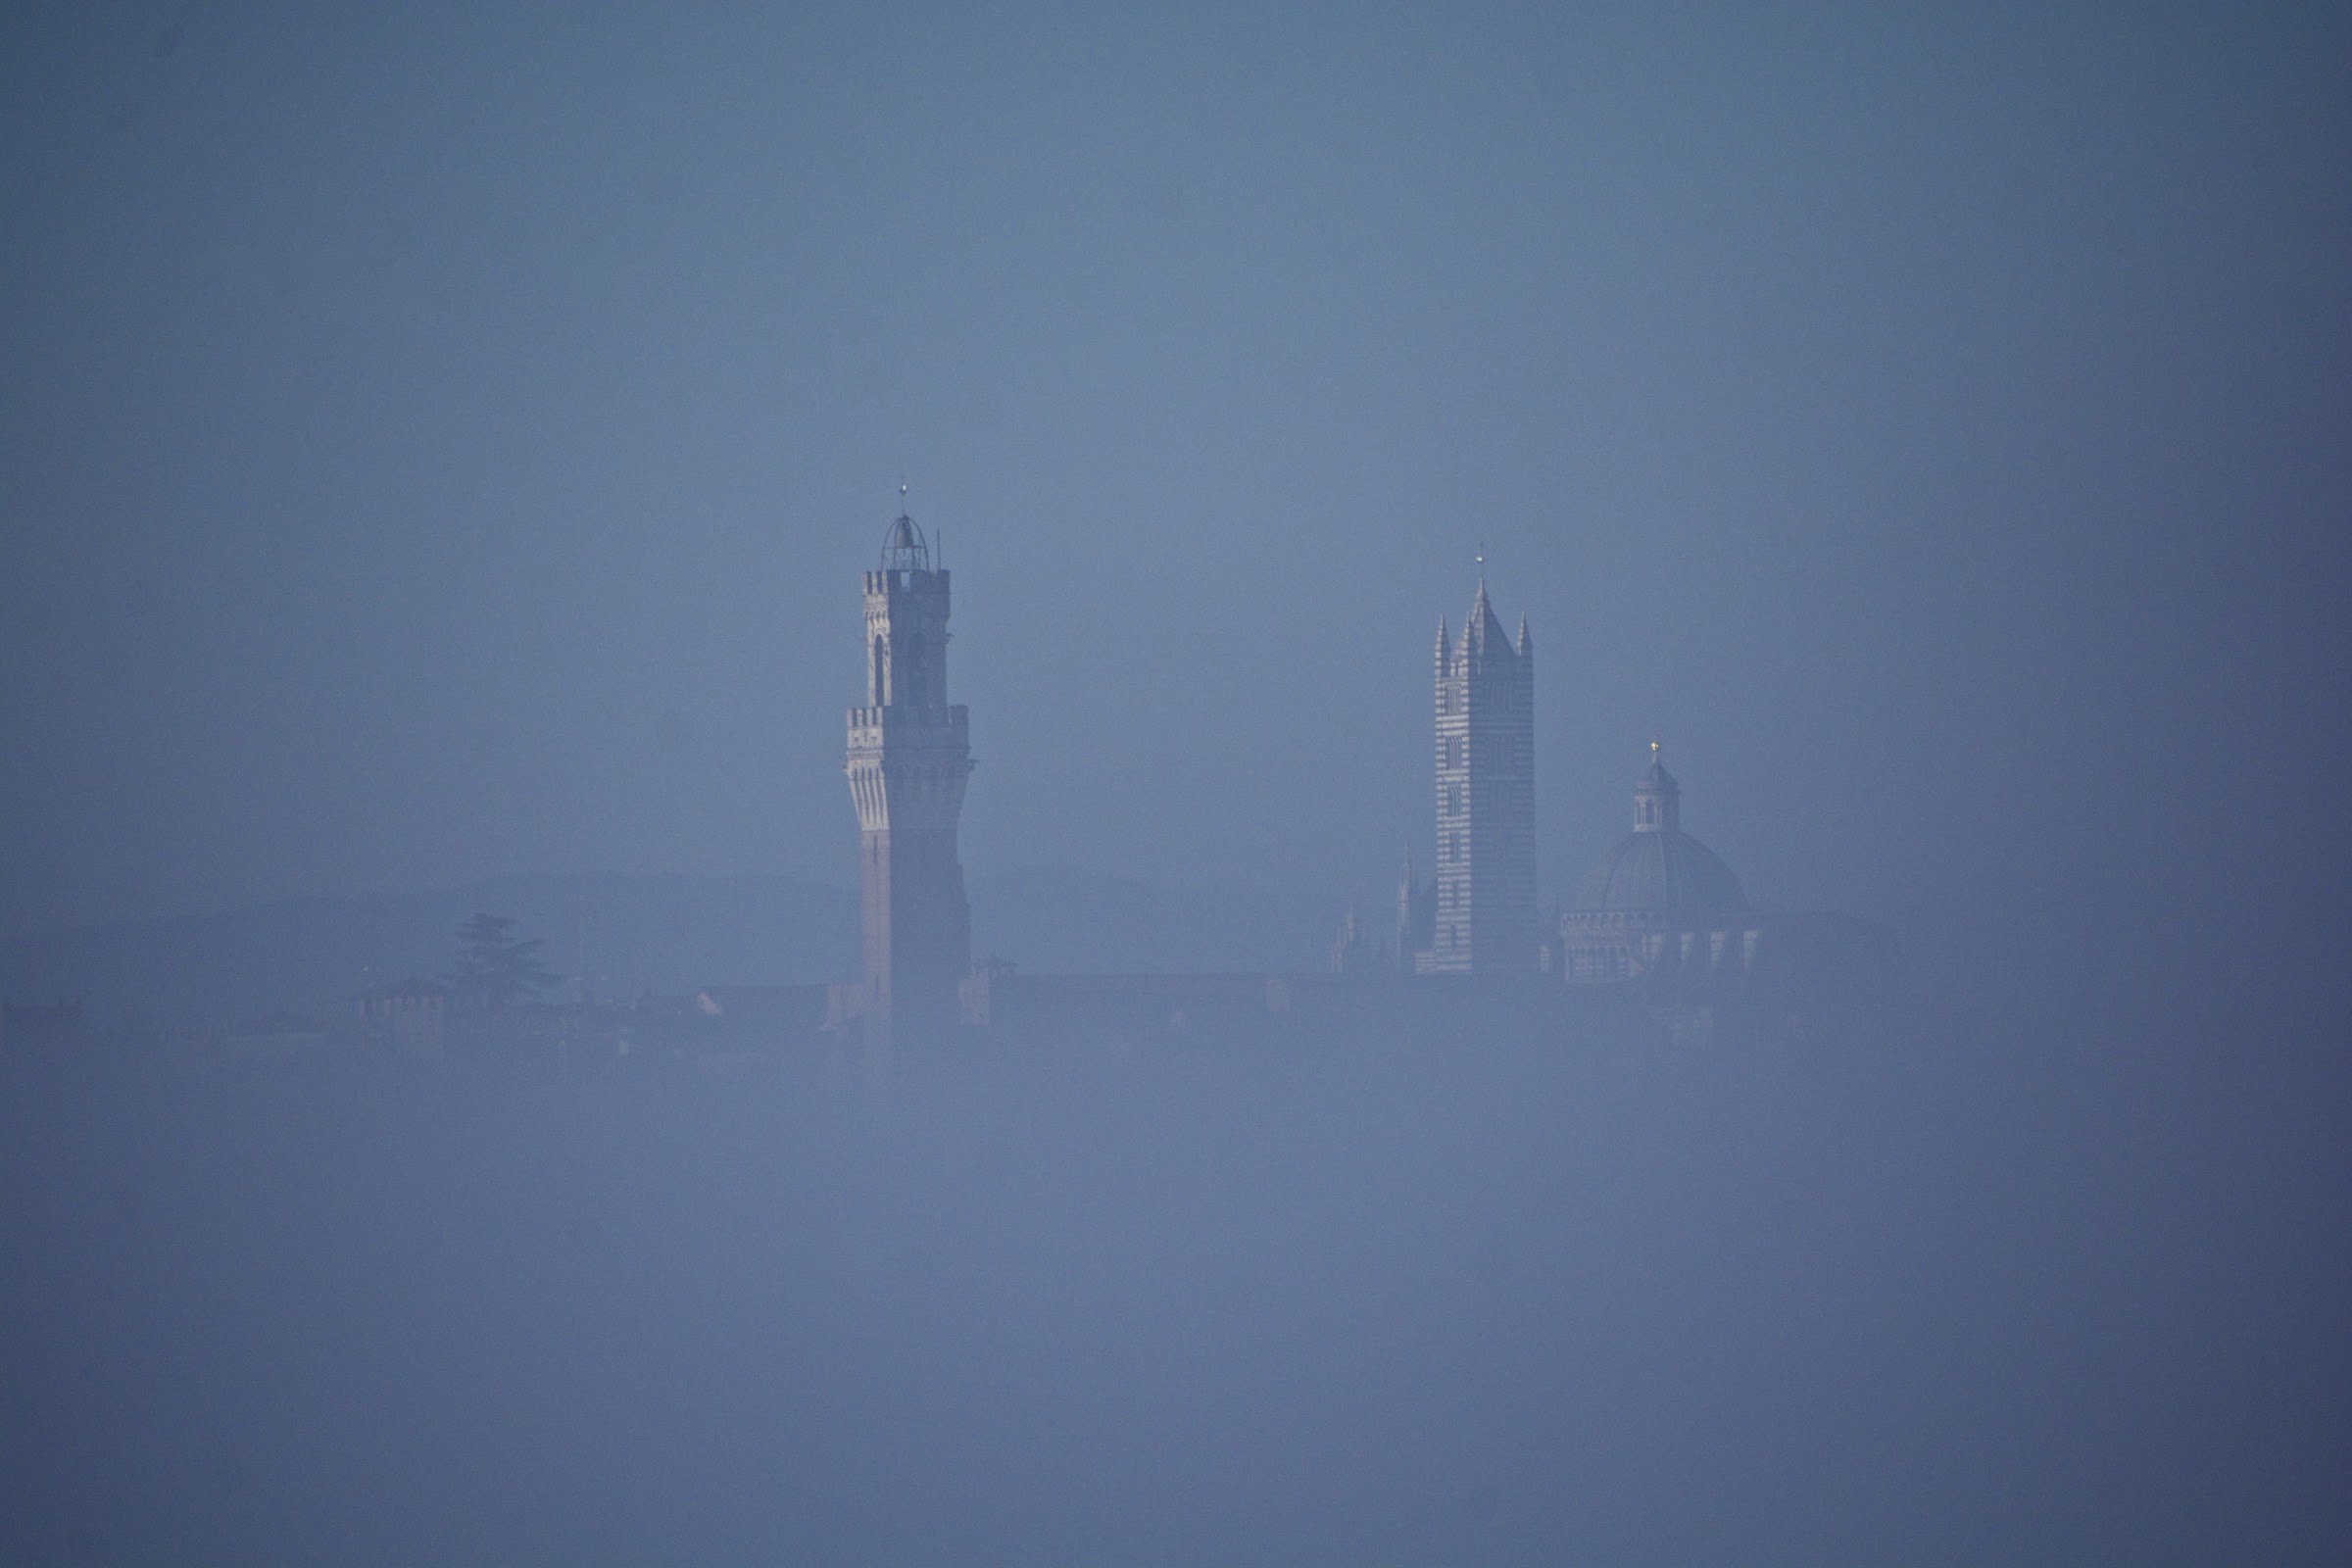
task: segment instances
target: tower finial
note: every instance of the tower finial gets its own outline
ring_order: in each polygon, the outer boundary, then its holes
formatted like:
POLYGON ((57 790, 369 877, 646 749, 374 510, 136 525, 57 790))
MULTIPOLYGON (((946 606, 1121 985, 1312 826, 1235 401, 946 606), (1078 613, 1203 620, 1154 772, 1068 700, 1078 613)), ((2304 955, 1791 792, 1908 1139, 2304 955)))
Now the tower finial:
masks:
POLYGON ((1661 744, 1654 730, 1650 744, 1651 763, 1637 782, 1635 792, 1635 831, 1679 830, 1680 786, 1664 768, 1660 757, 1661 744))
POLYGON ((919 526, 912 519, 906 508, 907 485, 903 477, 900 487, 901 511, 886 532, 883 550, 883 565, 885 569, 898 570, 911 569, 928 571, 933 567, 935 557, 919 526))

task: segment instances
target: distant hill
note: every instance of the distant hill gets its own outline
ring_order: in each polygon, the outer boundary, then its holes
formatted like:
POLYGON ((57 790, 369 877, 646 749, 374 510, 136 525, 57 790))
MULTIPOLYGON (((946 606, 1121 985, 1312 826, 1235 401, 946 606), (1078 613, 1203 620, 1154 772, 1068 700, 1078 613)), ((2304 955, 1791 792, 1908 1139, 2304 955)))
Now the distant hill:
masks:
MULTIPOLYGON (((281 1009, 340 1013, 368 985, 448 969, 457 924, 477 910, 515 916, 520 934, 546 939, 549 966, 603 996, 688 992, 712 983, 811 983, 855 979, 858 966, 856 891, 781 878, 613 874, 502 878, 440 891, 285 901, 225 912, 0 937, 0 992, 21 1002, 85 998, 92 1020, 109 1027, 206 1027, 281 1009)), ((1009 958, 1030 972, 1133 972, 1320 967, 1345 899, 1313 894, 1228 889, 1175 890, 1058 868, 1030 868, 973 881, 974 954, 1009 958)))

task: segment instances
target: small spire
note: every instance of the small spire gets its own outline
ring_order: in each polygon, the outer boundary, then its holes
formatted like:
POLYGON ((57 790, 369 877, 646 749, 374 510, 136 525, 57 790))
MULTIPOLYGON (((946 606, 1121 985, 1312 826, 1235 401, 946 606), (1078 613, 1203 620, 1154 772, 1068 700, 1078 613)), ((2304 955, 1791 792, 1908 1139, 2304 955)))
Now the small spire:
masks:
POLYGON ((1529 631, 1527 618, 1524 612, 1520 618, 1516 640, 1516 652, 1524 658, 1532 652, 1532 643, 1529 631))
POLYGON ((1483 574, 1464 629, 1463 646, 1476 650, 1477 656, 1483 658, 1491 641, 1500 643, 1504 634, 1489 601, 1483 574))

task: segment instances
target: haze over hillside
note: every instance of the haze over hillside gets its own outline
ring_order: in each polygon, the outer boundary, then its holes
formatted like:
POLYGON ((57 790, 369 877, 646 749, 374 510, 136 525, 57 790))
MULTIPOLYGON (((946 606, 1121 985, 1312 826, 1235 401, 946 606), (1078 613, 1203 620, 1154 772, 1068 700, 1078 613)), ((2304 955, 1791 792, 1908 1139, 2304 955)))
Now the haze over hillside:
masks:
MULTIPOLYGON (((0 991, 21 1002, 83 997, 95 1022, 130 1027, 217 1027, 283 1008, 324 1014, 348 1012, 365 987, 448 971, 457 925, 477 910, 513 915, 525 934, 544 939, 548 961, 567 982, 608 998, 691 992, 707 985, 853 983, 858 977, 857 893, 775 877, 608 875, 499 878, 444 891, 284 902, 217 914, 0 936, 0 991)), ((1036 867, 974 879, 975 952, 1042 972, 1247 971, 1322 968, 1344 901, 1312 892, 1236 889, 1168 889, 1059 868, 1036 867)))

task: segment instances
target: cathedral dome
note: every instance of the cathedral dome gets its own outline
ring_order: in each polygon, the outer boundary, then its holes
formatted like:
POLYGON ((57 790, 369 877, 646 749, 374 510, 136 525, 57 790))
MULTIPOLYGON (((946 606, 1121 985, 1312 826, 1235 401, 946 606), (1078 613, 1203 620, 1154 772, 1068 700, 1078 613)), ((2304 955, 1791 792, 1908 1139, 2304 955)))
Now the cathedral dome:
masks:
POLYGON ((1743 891, 1730 867, 1706 846, 1680 830, 1680 784, 1663 767, 1653 742, 1651 763, 1635 788, 1635 830, 1612 847, 1580 880, 1574 910, 1668 913, 1740 911, 1748 907, 1743 891))
POLYGON ((1616 843, 1580 880, 1573 910, 1675 913, 1740 911, 1748 907, 1744 893, 1730 867, 1701 842, 1676 828, 1633 832, 1616 843))

